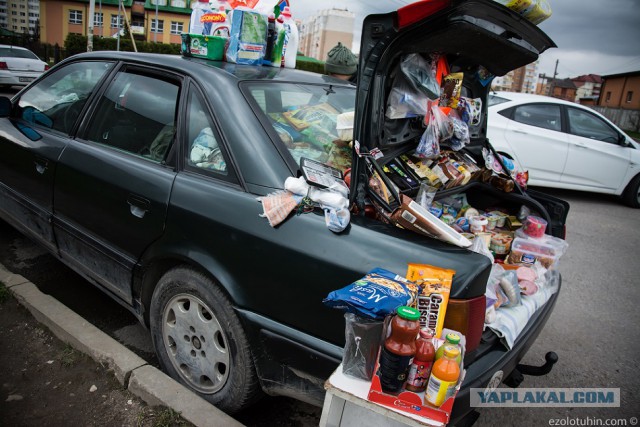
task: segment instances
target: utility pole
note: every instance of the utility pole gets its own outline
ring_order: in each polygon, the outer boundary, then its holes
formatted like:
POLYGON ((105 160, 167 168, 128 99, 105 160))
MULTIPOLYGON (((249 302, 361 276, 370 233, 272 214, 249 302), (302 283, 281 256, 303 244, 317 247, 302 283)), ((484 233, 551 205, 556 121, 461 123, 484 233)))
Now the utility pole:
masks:
POLYGON ((121 7, 122 1, 118 0, 118 10, 117 29, 117 51, 121 50, 120 49, 120 41, 121 21, 121 7))
POLYGON ((559 59, 556 60, 556 62, 553 77, 553 79, 549 88, 549 96, 553 96, 553 91, 555 87, 556 78, 557 74, 558 65, 559 63, 559 59))
POLYGON ((154 42, 157 42, 158 23, 158 0, 155 0, 155 22, 156 26, 154 34, 154 42))
POLYGON ((93 40, 94 24, 95 4, 95 0, 90 0, 88 27, 87 48, 87 52, 93 52, 93 40))

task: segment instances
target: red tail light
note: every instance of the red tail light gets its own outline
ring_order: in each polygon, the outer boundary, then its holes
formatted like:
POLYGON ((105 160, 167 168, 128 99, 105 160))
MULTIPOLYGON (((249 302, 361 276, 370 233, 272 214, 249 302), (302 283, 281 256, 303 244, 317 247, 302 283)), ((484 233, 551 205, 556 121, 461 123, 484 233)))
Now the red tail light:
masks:
POLYGON ((399 28, 401 29, 417 22, 443 9, 449 5, 450 0, 421 0, 407 5, 397 10, 399 28))
POLYGON ((50 69, 51 68, 48 64, 44 66, 44 71, 46 71, 50 69))
POLYGON ((2 61, 0 61, 0 70, 7 70, 8 68, 6 62, 2 61))
POLYGON ((461 332, 466 338, 466 345, 465 352, 471 352, 479 346, 483 331, 486 305, 486 300, 484 295, 470 299, 450 299, 448 303, 444 323, 444 327, 461 332))

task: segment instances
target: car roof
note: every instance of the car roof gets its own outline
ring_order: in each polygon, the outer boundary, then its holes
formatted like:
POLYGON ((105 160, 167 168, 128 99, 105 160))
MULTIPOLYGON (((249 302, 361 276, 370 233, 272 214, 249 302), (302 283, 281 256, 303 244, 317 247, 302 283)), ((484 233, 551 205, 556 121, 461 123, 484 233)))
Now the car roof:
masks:
POLYGON ((161 54, 128 52, 98 51, 99 52, 83 53, 73 56, 70 60, 85 59, 96 59, 131 61, 144 65, 159 65, 188 74, 195 79, 206 83, 207 75, 211 76, 215 75, 217 79, 225 79, 236 83, 242 81, 262 81, 266 80, 281 81, 292 81, 300 83, 341 85, 352 87, 349 83, 326 75, 294 69, 249 65, 243 65, 186 56, 161 54))
POLYGON ((22 47, 14 45, 12 45, 0 44, 0 48, 18 49, 19 50, 29 50, 29 49, 22 47))
MULTIPOLYGON (((581 107, 579 104, 561 99, 547 96, 527 93, 510 92, 502 91, 492 91, 488 96, 495 96, 509 100, 509 104, 531 103, 535 102, 540 103, 549 103, 562 104, 581 107)), ((496 104, 493 106, 502 108, 507 106, 507 102, 496 104)))

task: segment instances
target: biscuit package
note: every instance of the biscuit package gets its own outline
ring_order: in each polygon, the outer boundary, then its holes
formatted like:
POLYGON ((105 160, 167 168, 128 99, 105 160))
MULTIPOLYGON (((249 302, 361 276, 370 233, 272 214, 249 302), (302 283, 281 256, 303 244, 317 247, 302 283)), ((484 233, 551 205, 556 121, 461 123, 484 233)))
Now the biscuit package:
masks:
POLYGON ((453 278, 455 271, 450 269, 446 269, 430 265, 409 263, 406 275, 407 279, 419 286, 420 290, 418 297, 418 308, 420 312, 420 327, 429 329, 434 331, 434 337, 439 338, 442 331, 453 278))

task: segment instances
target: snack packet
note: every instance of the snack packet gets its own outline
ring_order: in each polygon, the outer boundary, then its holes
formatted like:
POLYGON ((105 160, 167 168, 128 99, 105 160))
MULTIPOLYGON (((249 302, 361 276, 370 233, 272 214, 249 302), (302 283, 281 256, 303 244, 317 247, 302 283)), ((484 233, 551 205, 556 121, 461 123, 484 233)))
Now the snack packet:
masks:
POLYGON ((380 320, 393 313, 400 305, 414 305, 418 294, 418 286, 405 278, 382 268, 375 268, 369 272, 362 278, 343 288, 332 292, 323 300, 324 304, 330 307, 341 309, 367 318, 380 320))
POLYGON ((460 97, 461 96, 462 84, 464 73, 452 73, 444 77, 442 93, 440 99, 439 107, 444 107, 457 108, 460 97))
POLYGON ((453 278, 455 271, 434 266, 423 264, 409 263, 406 276, 408 280, 420 286, 420 292, 418 296, 418 308, 421 314, 420 321, 421 328, 429 328, 435 332, 434 337, 439 338, 442 331, 453 278))

